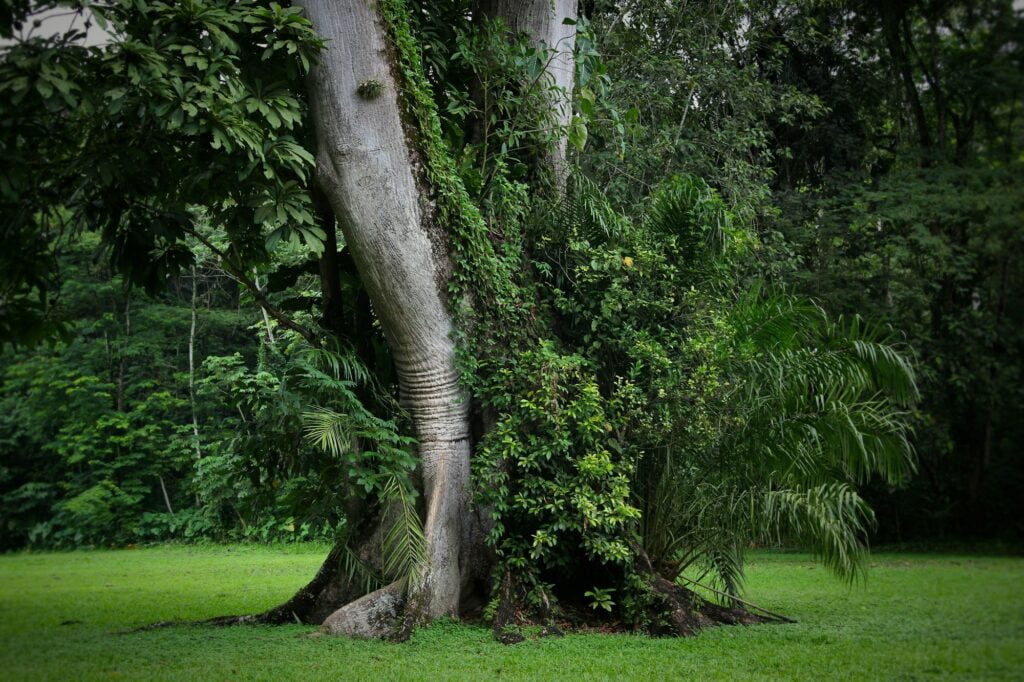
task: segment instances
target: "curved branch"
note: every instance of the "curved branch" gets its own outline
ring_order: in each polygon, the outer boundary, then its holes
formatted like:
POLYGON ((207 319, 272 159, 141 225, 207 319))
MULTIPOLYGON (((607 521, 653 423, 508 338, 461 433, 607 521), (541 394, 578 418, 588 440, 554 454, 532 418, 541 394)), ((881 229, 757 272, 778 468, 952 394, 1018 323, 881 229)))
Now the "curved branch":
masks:
POLYGON ((215 246, 211 241, 191 227, 184 227, 186 232, 197 239, 221 260, 221 264, 230 275, 249 290, 258 304, 283 327, 297 333, 313 346, 317 347, 321 344, 318 336, 311 330, 296 322, 272 305, 255 282, 246 276, 241 269, 233 264, 225 251, 215 246))

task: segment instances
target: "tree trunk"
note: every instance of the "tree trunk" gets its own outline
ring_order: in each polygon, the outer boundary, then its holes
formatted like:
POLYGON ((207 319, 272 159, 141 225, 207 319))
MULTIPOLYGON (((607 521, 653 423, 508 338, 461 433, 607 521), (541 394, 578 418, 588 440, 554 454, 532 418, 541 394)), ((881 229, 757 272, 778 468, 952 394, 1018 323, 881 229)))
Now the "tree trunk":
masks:
POLYGON ((880 9, 882 24, 882 31, 890 57, 902 85, 907 102, 910 107, 918 133, 920 144, 926 155, 922 165, 930 165, 931 160, 928 156, 932 151, 933 141, 925 112, 915 83, 911 64, 901 38, 900 25, 907 9, 894 3, 881 3, 880 9))
MULTIPOLYGON (((480 0, 478 8, 482 15, 492 19, 500 19, 515 33, 525 33, 536 47, 543 47, 556 51, 547 65, 547 72, 555 89, 551 103, 554 123, 566 130, 572 121, 572 96, 574 85, 575 66, 574 55, 578 0, 480 0), (570 25, 562 22, 567 19, 571 20, 570 25)), ((563 192, 568 171, 566 158, 567 146, 567 137, 562 135, 545 161, 552 170, 557 191, 563 192)))
POLYGON ((334 215, 327 200, 318 188, 314 187, 312 192, 314 204, 321 226, 325 233, 324 250, 318 261, 321 288, 323 317, 320 324, 338 339, 350 339, 353 329, 347 328, 344 313, 340 280, 340 267, 338 255, 338 246, 334 215))
MULTIPOLYGON (((197 328, 197 289, 198 285, 196 269, 194 263, 191 268, 191 319, 188 344, 188 365, 189 369, 188 388, 191 414, 193 441, 197 461, 202 458, 197 412, 197 406, 195 390, 195 348, 197 328)), ((199 502, 197 493, 197 507, 199 502)))
MULTIPOLYGON (((398 581, 361 596, 339 569, 346 547, 335 547, 314 580, 288 602, 262 615, 220 622, 321 622, 323 632, 356 636, 403 636, 418 622, 459 614, 469 584, 486 579, 482 522, 469 509, 471 425, 468 397, 460 385, 455 359, 454 322, 446 293, 452 265, 445 225, 437 225, 424 176, 415 127, 409 124, 396 77, 397 65, 382 17, 372 0, 302 0, 301 4, 328 46, 309 76, 311 112, 317 143, 317 182, 332 209, 391 350, 403 403, 411 417, 418 443, 425 512, 426 565, 408 587, 398 581)), ((513 3, 493 3, 515 29, 528 31, 536 40, 560 51, 549 66, 554 81, 568 93, 572 86, 572 45, 575 28, 560 21, 566 16, 575 17, 576 2, 538 0, 522 8, 513 3)), ((723 622, 758 622, 762 619, 738 609, 726 609, 699 599, 694 593, 658 577, 646 559, 639 568, 662 599, 657 608, 673 614, 675 634, 691 634, 698 626, 723 622)), ((379 555, 380 518, 366 518, 350 534, 349 547, 358 547, 359 556, 379 555)), ((515 616, 515 576, 506 573, 498 626, 515 616)), ((555 153, 555 176, 564 182, 564 144, 555 153)), ((560 115, 566 122, 571 114, 567 95, 560 115)))
MULTIPOLYGON (((270 346, 274 346, 276 342, 270 321, 270 317, 266 305, 261 304, 260 307, 264 322, 268 342, 270 346)), ((253 276, 253 280, 257 293, 261 295, 263 290, 260 282, 258 273, 254 269, 253 276)))
MULTIPOLYGON (((309 78, 312 115, 318 141, 317 179, 337 218, 393 354, 403 404, 410 413, 418 442, 426 508, 425 531, 429 564, 411 592, 419 620, 457 614, 460 595, 460 547, 469 494, 469 404, 460 385, 455 363, 452 316, 447 306, 447 281, 451 268, 443 226, 434 225, 425 189, 417 177, 418 154, 403 125, 392 56, 378 11, 370 2, 357 1, 306 0, 303 4, 316 30, 327 40, 327 47, 309 78)), ((385 589, 351 604, 326 620, 331 631, 373 635, 383 634, 387 614, 398 608, 393 589, 385 589)))

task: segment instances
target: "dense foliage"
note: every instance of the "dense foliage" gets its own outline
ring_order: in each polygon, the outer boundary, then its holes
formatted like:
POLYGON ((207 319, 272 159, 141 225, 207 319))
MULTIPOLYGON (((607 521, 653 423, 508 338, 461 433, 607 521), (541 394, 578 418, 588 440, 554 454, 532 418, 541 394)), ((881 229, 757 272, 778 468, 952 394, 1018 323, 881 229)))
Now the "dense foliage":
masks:
MULTIPOLYGON (((1005 3, 906 2, 884 9, 758 0, 685 9, 654 2, 588 3, 577 25, 575 114, 567 128, 554 121, 544 69, 552 51, 473 17, 467 2, 381 2, 410 126, 439 224, 447 228, 455 266, 448 289, 458 325, 459 362, 480 429, 474 460, 476 508, 488 514, 496 578, 543 615, 561 600, 648 624, 650 596, 635 571, 640 556, 670 579, 738 595, 745 551, 753 543, 801 543, 844 579, 858 575, 876 519, 868 498, 884 509, 883 533, 964 529, 1010 533, 1020 529, 1010 491, 1021 474, 1015 451, 1022 339, 1014 294, 1020 290, 1020 17, 1005 3), (574 172, 563 190, 542 159, 563 136, 571 143, 574 172), (915 448, 924 474, 901 492, 915 466, 915 448)), ((111 33, 107 44, 86 46, 77 32, 32 37, 24 3, 9 3, 0 76, 0 204, 8 248, 0 259, 2 547, 116 544, 169 538, 340 539, 375 506, 401 515, 385 539, 384 575, 401 576, 417 561, 414 445, 399 403, 390 358, 344 243, 316 197, 301 77, 323 45, 297 9, 248 0, 88 2, 90 15, 111 33)))
POLYGON ((812 297, 833 314, 857 314, 894 329, 914 350, 922 397, 912 423, 921 472, 904 488, 876 484, 867 492, 881 515, 880 536, 888 540, 946 537, 1021 537, 1019 488, 1024 477, 1019 454, 1022 321, 1017 301, 1024 283, 1021 254, 1024 192, 1021 187, 1022 16, 1010 1, 902 0, 898 2, 789 3, 776 0, 750 0, 723 6, 691 3, 682 12, 649 2, 593 3, 592 21, 613 80, 613 102, 638 111, 622 154, 622 142, 597 129, 583 161, 615 199, 631 205, 665 174, 681 171, 698 174, 720 189, 736 210, 749 217, 765 248, 756 252, 754 271, 812 297))

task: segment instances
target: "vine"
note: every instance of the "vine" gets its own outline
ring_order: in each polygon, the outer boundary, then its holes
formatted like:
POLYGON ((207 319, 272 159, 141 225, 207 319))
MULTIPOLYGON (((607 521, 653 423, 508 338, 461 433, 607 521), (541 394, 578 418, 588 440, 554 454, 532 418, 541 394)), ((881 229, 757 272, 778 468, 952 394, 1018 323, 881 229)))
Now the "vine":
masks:
MULTIPOLYGON (((793 533, 822 554, 828 566, 844 577, 856 572, 867 515, 846 471, 899 472, 906 468, 908 448, 899 416, 914 380, 897 352, 855 327, 840 333, 799 312, 808 306, 783 293, 773 294, 737 280, 739 258, 758 246, 716 191, 696 177, 668 178, 647 200, 635 222, 613 210, 601 190, 579 176, 572 177, 564 201, 529 192, 520 178, 537 146, 531 141, 518 152, 487 153, 487 173, 475 202, 466 182, 485 175, 457 165, 445 139, 439 113, 402 0, 384 0, 380 5, 394 50, 399 86, 438 221, 448 232, 454 269, 449 286, 462 380, 491 422, 473 454, 476 502, 494 522, 487 539, 497 556, 495 626, 500 629, 519 613, 550 619, 562 607, 604 617, 605 612, 649 630, 691 634, 705 622, 749 622, 749 615, 709 602, 681 584, 688 576, 735 598, 742 582, 742 547, 766 534, 793 533), (837 386, 833 399, 819 400, 820 386, 837 386)), ((513 53, 480 59, 485 69, 544 59, 518 41, 492 41, 486 32, 475 45, 513 53)), ((500 78, 502 93, 516 93, 514 75, 500 78)), ((473 142, 464 140, 463 158, 474 159, 473 142)), ((542 121, 515 129, 544 129, 542 121)))
POLYGON ((385 0, 380 6, 395 52, 401 91, 416 133, 438 221, 450 234, 454 272, 448 289, 456 319, 462 380, 485 407, 496 414, 496 424, 479 445, 474 461, 478 491, 477 502, 490 511, 494 525, 487 541, 496 549, 501 565, 496 576, 512 568, 535 593, 544 591, 542 571, 566 563, 565 547, 577 544, 599 561, 626 562, 631 555, 623 531, 640 513, 629 503, 632 463, 622 453, 609 450, 606 437, 626 409, 628 389, 620 391, 609 401, 602 393, 590 362, 581 356, 561 351, 546 316, 534 303, 539 295, 523 275, 528 261, 521 236, 528 202, 525 186, 500 170, 491 179, 487 217, 472 201, 445 141, 433 93, 423 71, 419 47, 410 30, 408 12, 401 0, 385 0), (491 228, 501 229, 500 250, 492 241, 491 228))

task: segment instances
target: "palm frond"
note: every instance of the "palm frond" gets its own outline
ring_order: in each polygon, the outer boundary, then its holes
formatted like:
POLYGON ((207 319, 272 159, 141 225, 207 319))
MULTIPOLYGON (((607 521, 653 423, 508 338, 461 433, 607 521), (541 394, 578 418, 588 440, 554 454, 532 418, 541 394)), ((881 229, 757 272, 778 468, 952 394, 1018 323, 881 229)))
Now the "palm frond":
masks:
POLYGON ((825 320, 825 312, 810 300, 790 295, 783 290, 767 288, 759 283, 739 293, 734 302, 730 314, 730 323, 734 330, 734 334, 739 343, 762 352, 769 352, 779 348, 792 348, 808 330, 819 328, 825 320))
POLYGON ((575 173, 570 176, 565 197, 559 204, 559 214, 564 223, 575 226, 580 235, 594 241, 619 238, 627 228, 628 222, 621 212, 615 210, 609 201, 605 192, 583 173, 575 173))
POLYGON ((396 477, 392 476, 384 486, 380 497, 385 513, 383 525, 386 530, 382 543, 382 561, 383 573, 388 580, 401 580, 408 584, 413 584, 423 574, 428 563, 427 544, 422 525, 411 489, 396 477))
POLYGON ((314 367, 337 380, 342 380, 357 385, 367 385, 372 383, 374 379, 373 375, 351 347, 340 347, 336 350, 332 350, 325 347, 315 347, 309 346, 302 349, 302 358, 309 366, 314 367))
POLYGON ((678 236, 690 249, 695 261, 707 256, 719 254, 723 251, 729 235, 733 230, 732 219, 725 204, 715 191, 702 180, 693 176, 679 175, 662 184, 654 194, 648 214, 648 228, 656 233, 678 236))
POLYGON ((349 415, 337 412, 328 408, 313 406, 303 414, 305 430, 305 436, 308 442, 337 457, 341 457, 352 449, 353 443, 352 421, 349 415))
POLYGON ((383 581, 380 576, 376 574, 372 568, 362 561, 356 552, 351 548, 346 546, 339 559, 339 567, 349 585, 354 586, 358 589, 360 594, 367 594, 377 589, 383 585, 383 581))
POLYGON ((757 510, 760 515, 759 524, 778 541, 789 537, 810 548, 823 565, 844 580, 851 581, 864 576, 867 532, 875 523, 874 513, 853 487, 843 483, 832 483, 809 488, 770 490, 765 493, 757 510))
POLYGON ((852 485, 877 476, 890 483, 898 483, 915 467, 905 412, 918 397, 911 360, 895 345, 890 331, 868 325, 856 317, 831 320, 814 302, 777 290, 753 287, 738 296, 727 320, 732 339, 718 348, 721 377, 726 378, 716 436, 704 450, 680 440, 644 457, 638 467, 637 500, 643 514, 640 530, 645 549, 663 571, 703 583, 707 577, 727 594, 736 595, 743 581, 743 549, 751 540, 793 541, 811 550, 832 572, 849 581, 863 574, 867 532, 874 524, 874 514, 852 485))
POLYGON ((801 474, 805 484, 821 483, 838 474, 845 480, 865 481, 875 474, 895 484, 915 467, 904 411, 918 396, 912 365, 906 357, 887 342, 887 336, 865 325, 858 317, 832 321, 802 302, 786 302, 794 297, 776 292, 757 292, 758 298, 747 298, 737 309, 739 338, 759 338, 764 345, 739 353, 730 361, 732 374, 741 378, 736 399, 746 409, 741 428, 731 435, 733 447, 760 450, 769 469, 801 474), (763 310, 758 311, 758 299, 764 302, 763 310))

